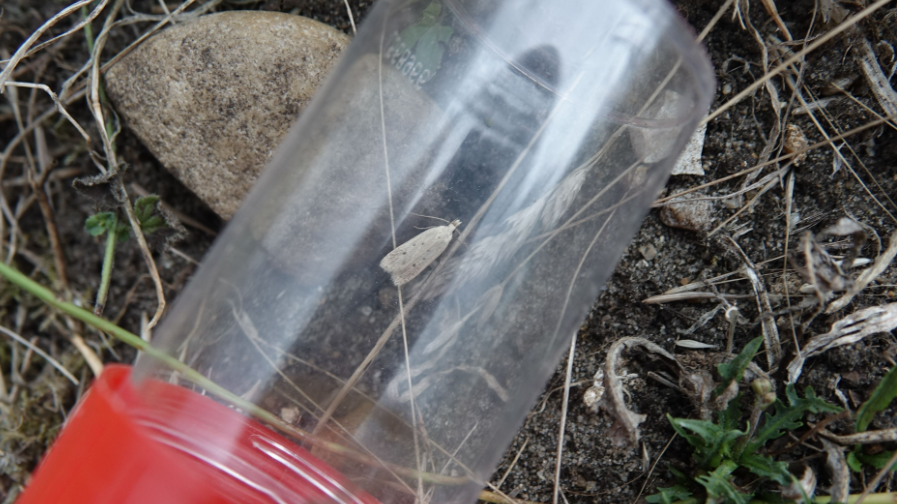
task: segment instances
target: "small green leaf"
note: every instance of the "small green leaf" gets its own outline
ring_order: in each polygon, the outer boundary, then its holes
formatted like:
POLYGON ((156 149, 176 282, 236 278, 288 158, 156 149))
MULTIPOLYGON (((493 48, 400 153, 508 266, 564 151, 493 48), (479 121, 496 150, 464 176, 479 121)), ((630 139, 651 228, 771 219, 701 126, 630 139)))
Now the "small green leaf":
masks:
POLYGON ((873 419, 875 414, 882 411, 888 407, 890 403, 897 395, 897 366, 895 366, 884 377, 873 392, 869 400, 862 404, 857 413, 857 418, 856 431, 861 432, 865 431, 873 419))
POLYGON ((733 430, 738 429, 741 416, 741 394, 739 394, 729 402, 725 410, 719 412, 718 415, 719 424, 726 430, 733 430))
POLYGON ((166 221, 161 217, 157 215, 152 215, 160 198, 156 195, 150 195, 137 199, 134 205, 135 215, 140 225, 142 231, 146 234, 151 233, 167 226, 166 221))
POLYGON ((673 487, 665 488, 658 488, 658 493, 646 497, 646 501, 653 504, 672 504, 677 501, 687 499, 693 494, 681 485, 674 485, 673 487))
POLYGON ((680 483, 686 483, 692 480, 686 474, 672 466, 668 466, 669 470, 680 483))
POLYGON ((108 227, 115 217, 112 212, 103 212, 92 215, 85 220, 85 228, 93 237, 100 236, 106 232, 108 227))
POLYGON ((439 26, 428 29, 420 38, 415 49, 416 59, 421 62, 423 68, 427 68, 436 69, 441 63, 445 48, 442 44, 449 41, 453 32, 453 28, 446 26, 439 26))
POLYGON ((816 396, 812 387, 807 387, 805 399, 799 397, 793 384, 788 384, 786 388, 786 396, 789 402, 788 407, 778 399, 774 404, 775 413, 766 417, 766 421, 756 434, 754 438, 746 447, 744 453, 749 454, 754 453, 768 441, 781 437, 787 431, 794 430, 804 425, 799 421, 808 412, 816 413, 825 412, 840 413, 841 408, 829 404, 816 396))
POLYGON ((156 205, 160 198, 156 195, 149 195, 135 200, 134 207, 135 213, 138 221, 142 223, 150 218, 156 205))
POLYGON ((121 223, 117 226, 116 233, 116 238, 118 242, 123 242, 127 241, 130 237, 130 231, 131 229, 129 225, 121 223))
POLYGON ((857 472, 863 472, 862 463, 856 454, 861 450, 858 445, 854 450, 848 453, 846 459, 848 465, 852 471, 857 472))
MULTIPOLYGON (((883 469, 893 455, 894 451, 885 451, 872 455, 870 455, 863 453, 862 449, 856 449, 849 454, 851 455, 855 455, 855 458, 858 462, 869 465, 879 470, 883 469)), ((897 465, 890 467, 890 471, 897 469, 897 465)))
POLYGON ((753 503, 774 504, 795 504, 795 501, 788 499, 783 498, 780 493, 774 493, 769 491, 765 491, 761 489, 761 490, 756 493, 752 501, 753 503))
POLYGON ((668 415, 668 419, 676 431, 695 448, 694 456, 700 467, 710 469, 714 468, 719 464, 723 457, 731 455, 731 443, 746 433, 738 430, 728 430, 710 421, 676 418, 668 415), (693 432, 697 435, 690 434, 685 430, 693 432))
POLYGON ((141 222, 141 228, 144 233, 148 234, 163 228, 167 227, 167 224, 163 218, 159 216, 153 216, 146 220, 141 222))
POLYGON ((715 470, 706 475, 696 477, 695 480, 707 489, 709 499, 715 499, 723 498, 727 503, 740 504, 748 504, 753 494, 746 494, 739 491, 731 481, 730 475, 738 466, 732 461, 726 460, 715 470))
POLYGON ((748 343, 742 351, 728 363, 719 364, 717 368, 722 380, 720 384, 713 390, 713 397, 719 396, 722 392, 726 390, 732 382, 741 380, 744 372, 759 349, 763 342, 763 337, 759 336, 748 343))
POLYGON ((784 462, 777 462, 766 456, 754 454, 748 454, 741 457, 738 461, 739 465, 749 470, 756 475, 768 478, 782 485, 786 485, 790 484, 792 480, 792 476, 788 470, 788 464, 784 462))
POLYGON ((453 32, 453 27, 439 25, 439 20, 442 9, 441 4, 437 1, 432 1, 423 12, 419 22, 404 29, 399 35, 405 47, 409 49, 414 48, 414 59, 421 64, 424 69, 428 68, 434 71, 440 65, 445 48, 442 44, 449 41, 453 32))

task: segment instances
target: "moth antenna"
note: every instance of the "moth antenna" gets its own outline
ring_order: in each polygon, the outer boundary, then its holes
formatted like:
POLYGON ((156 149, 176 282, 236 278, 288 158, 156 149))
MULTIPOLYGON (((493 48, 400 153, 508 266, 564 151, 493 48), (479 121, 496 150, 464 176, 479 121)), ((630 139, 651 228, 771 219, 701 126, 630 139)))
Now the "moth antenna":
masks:
MULTIPOLYGON (((439 220, 448 223, 446 224, 450 224, 452 222, 445 219, 433 216, 424 215, 422 214, 418 214, 414 212, 409 212, 410 215, 415 215, 415 216, 427 218, 439 220)), ((415 228, 418 229, 420 228, 415 228)))

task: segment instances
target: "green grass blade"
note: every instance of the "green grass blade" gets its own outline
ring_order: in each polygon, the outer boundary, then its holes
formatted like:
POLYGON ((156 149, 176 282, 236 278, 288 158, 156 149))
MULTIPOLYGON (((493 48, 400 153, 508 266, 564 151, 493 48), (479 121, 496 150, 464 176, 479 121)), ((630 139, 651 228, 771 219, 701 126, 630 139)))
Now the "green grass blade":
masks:
POLYGON ((892 400, 897 396, 897 366, 895 366, 884 377, 874 391, 869 400, 862 404, 857 414, 857 420, 856 431, 861 432, 865 431, 873 419, 875 414, 887 408, 892 400))

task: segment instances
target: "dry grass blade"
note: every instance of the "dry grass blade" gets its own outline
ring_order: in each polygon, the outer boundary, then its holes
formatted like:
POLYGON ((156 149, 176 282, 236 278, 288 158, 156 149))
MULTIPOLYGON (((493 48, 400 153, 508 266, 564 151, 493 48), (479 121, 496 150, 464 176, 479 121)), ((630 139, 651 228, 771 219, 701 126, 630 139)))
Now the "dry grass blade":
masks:
POLYGON ((889 82, 889 78, 882 70, 877 60, 877 58, 868 40, 864 39, 857 47, 859 52, 858 61, 869 86, 880 105, 887 115, 892 116, 897 115, 897 94, 889 82))
POLYGON ((803 348, 801 354, 788 365, 788 383, 795 383, 801 373, 803 365, 806 359, 836 347, 855 343, 870 335, 891 331, 897 327, 897 303, 892 303, 881 306, 874 306, 860 310, 835 322, 828 333, 813 337, 803 348))
POLYGON ((103 372, 104 366, 101 359, 79 334, 73 334, 70 339, 73 345, 82 355, 95 377, 98 377, 103 372))
POLYGON ((58 97, 47 85, 13 81, 5 83, 6 86, 14 86, 18 87, 39 89, 45 91, 56 105, 57 109, 76 129, 88 145, 91 141, 91 137, 81 126, 68 112, 60 101, 58 97))
MULTIPOLYGON (((24 130, 20 130, 8 143, 0 156, 0 180, 2 180, 7 166, 12 154, 17 147, 19 147, 31 132, 45 121, 52 117, 58 112, 57 107, 44 112, 39 116, 33 120, 30 124, 26 125, 24 130)), ((83 90, 74 94, 64 101, 68 104, 75 100, 82 98, 87 92, 83 90)))
MULTIPOLYGON (((11 74, 18 64, 28 53, 33 44, 48 30, 64 18, 80 9, 83 6, 89 5, 94 0, 79 0, 64 9, 44 23, 28 37, 6 63, 4 70, 0 74, 0 95, 5 91, 5 84, 8 80, 11 74)), ((102 0, 91 14, 95 17, 105 6, 108 0, 102 0)), ((71 30, 64 35, 70 33, 76 29, 80 29, 80 26, 71 30)), ((94 18, 89 18, 88 22, 94 18)))
POLYGON ((82 29, 94 20, 101 12, 109 0, 104 0, 100 2, 97 2, 93 9, 76 24, 63 33, 56 36, 31 48, 25 53, 23 57, 29 57, 55 43, 64 39, 70 35, 82 29))
POLYGON ((735 2, 735 0, 727 0, 717 11, 713 17, 708 23, 698 36, 697 41, 702 42, 725 13, 725 12, 729 10, 735 2))
POLYGON ((524 441, 506 470, 499 482, 494 485, 496 488, 500 489, 503 484, 516 465, 521 455, 524 451, 529 441, 529 437, 526 437, 524 441))
POLYGON ((608 351, 604 371, 604 384, 605 392, 601 400, 601 406, 613 416, 614 422, 610 434, 615 444, 636 446, 640 437, 638 425, 646 419, 646 415, 633 412, 627 408, 625 401, 622 381, 616 370, 622 358, 622 354, 624 350, 635 347, 640 347, 654 354, 660 355, 669 361, 678 364, 674 356, 659 346, 643 338, 631 337, 625 337, 616 341, 608 351))
POLYGON ((743 272, 750 281, 754 290, 760 318, 767 358, 768 369, 772 370, 777 367, 782 355, 781 343, 777 326, 772 315, 772 309, 768 293, 760 277, 757 272, 757 268, 735 241, 727 237, 744 263, 743 272))
POLYGON ((761 2, 768 13, 773 19, 781 32, 785 35, 788 41, 794 40, 793 39, 788 29, 779 14, 774 0, 761 0, 761 2))
POLYGON ((57 228, 55 214, 46 191, 45 183, 52 170, 51 163, 45 136, 42 128, 37 128, 34 135, 38 151, 38 157, 39 173, 32 173, 33 170, 28 170, 27 174, 31 184, 33 192, 36 196, 43 215, 48 236, 53 253, 57 276, 63 290, 67 291, 69 289, 67 269, 64 252, 57 228))
POLYGON ((897 232, 891 235, 888 248, 877 258, 872 266, 864 271, 855 281, 853 285, 847 292, 837 299, 831 302, 826 309, 825 313, 830 314, 834 313, 841 309, 851 302, 855 296, 864 289, 874 280, 886 270, 897 255, 897 232))
POLYGON ((355 23, 354 18, 351 7, 348 1, 349 0, 344 0, 344 4, 349 18, 353 34, 356 34, 357 32, 356 24, 355 23))
POLYGON ((145 237, 141 229, 129 198, 126 193, 119 178, 114 178, 114 190, 118 192, 122 201, 122 206, 126 213, 132 229, 138 241, 139 246, 145 262, 155 287, 157 299, 157 308, 152 318, 147 326, 147 331, 151 331, 160 320, 166 306, 165 294, 161 278, 159 274, 145 237))
POLYGON ((765 162, 706 183, 698 185, 665 197, 656 200, 651 207, 659 207, 672 200, 719 184, 726 181, 740 177, 774 164, 791 159, 802 154, 850 137, 864 131, 870 130, 895 118, 895 117, 888 116, 867 123, 835 136, 830 139, 813 144, 803 149, 780 156, 765 162))
POLYGON ((890 2, 892 0, 879 0, 861 11, 818 38, 802 50, 772 70, 768 72, 759 80, 750 85, 705 118, 702 122, 706 123, 714 119, 734 105, 753 93, 759 87, 765 85, 766 81, 783 72, 806 55, 824 44, 836 36, 855 25, 861 20, 867 17, 890 2))
POLYGON ((844 446, 850 446, 858 444, 876 444, 897 441, 897 427, 893 428, 862 432, 846 435, 838 435, 825 430, 820 430, 820 436, 844 446))
POLYGON ((552 503, 557 504, 560 491, 560 475, 562 467, 562 461, 563 449, 565 442, 565 430, 568 407, 570 387, 576 347, 576 342, 577 338, 574 333, 571 343, 567 363, 562 404, 561 417, 559 423, 555 470, 553 486, 553 498, 552 503))
POLYGON ((72 383, 77 386, 80 384, 79 380, 72 375, 68 370, 48 354, 35 345, 8 328, 0 326, 0 331, 43 358, 51 365, 55 368, 72 383))
POLYGON ((850 472, 842 448, 822 438, 822 442, 826 455, 826 466, 830 474, 832 481, 832 485, 830 491, 832 502, 847 502, 850 486, 850 472))
POLYGON ((722 294, 713 292, 693 291, 684 291, 686 292, 668 293, 652 296, 643 300, 642 303, 649 304, 661 304, 682 301, 705 301, 725 299, 741 299, 749 296, 743 295, 722 294))

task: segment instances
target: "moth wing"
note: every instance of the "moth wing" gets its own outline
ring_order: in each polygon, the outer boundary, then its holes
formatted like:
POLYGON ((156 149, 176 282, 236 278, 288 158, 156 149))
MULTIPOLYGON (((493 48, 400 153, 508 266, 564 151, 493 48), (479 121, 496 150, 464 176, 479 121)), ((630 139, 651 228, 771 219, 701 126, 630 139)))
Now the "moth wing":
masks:
POLYGON ((380 267, 392 276, 393 283, 397 286, 403 285, 416 277, 440 255, 446 249, 452 238, 453 227, 449 226, 442 226, 427 230, 399 246, 385 256, 380 263, 380 267))

